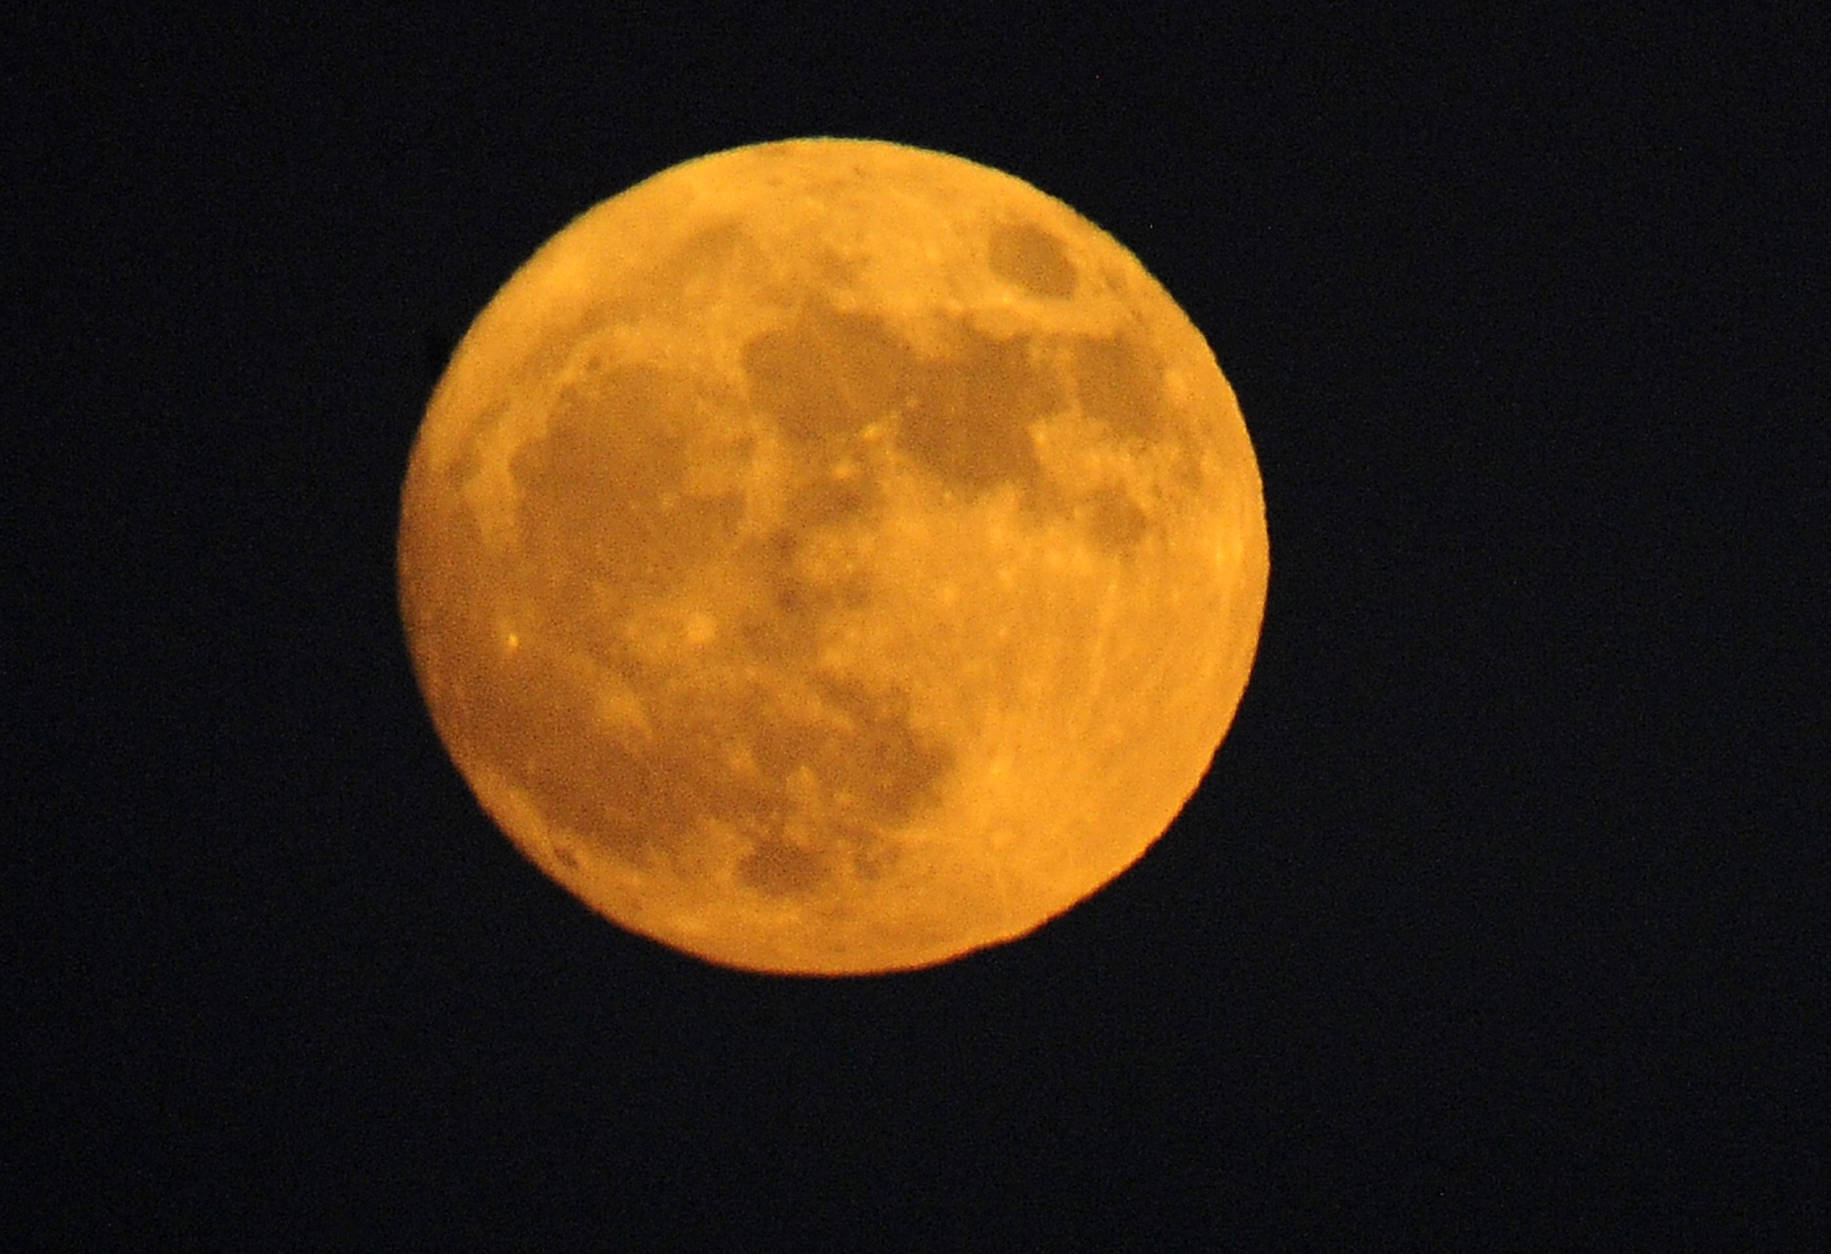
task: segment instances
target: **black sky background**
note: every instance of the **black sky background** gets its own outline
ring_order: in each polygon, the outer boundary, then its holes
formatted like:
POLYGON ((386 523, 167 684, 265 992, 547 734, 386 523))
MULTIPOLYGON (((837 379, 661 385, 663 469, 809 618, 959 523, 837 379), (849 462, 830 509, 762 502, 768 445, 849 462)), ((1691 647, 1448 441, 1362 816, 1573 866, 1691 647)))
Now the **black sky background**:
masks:
POLYGON ((1827 1240, 1825 853, 1823 671, 1811 663, 1830 601, 1813 521, 1825 491, 1826 23, 1803 6, 1553 8, 1487 26, 1356 5, 1203 16, 1194 4, 1054 19, 1005 7, 884 19, 604 5, 586 17, 53 18, 19 26, 5 52, 12 421, 15 813, 7 1207, 31 1248, 640 1248, 1797 1247, 1827 1240), (1257 670, 1211 774, 1165 839, 1111 888, 1021 943, 882 981, 776 981, 708 967, 605 925, 526 865, 471 801, 419 703, 394 607, 393 546, 399 486, 422 407, 455 340, 517 264, 582 209, 679 160, 743 143, 823 133, 941 148, 1015 173, 1073 205, 1131 247, 1202 328, 1242 402, 1264 475, 1274 570, 1257 670))

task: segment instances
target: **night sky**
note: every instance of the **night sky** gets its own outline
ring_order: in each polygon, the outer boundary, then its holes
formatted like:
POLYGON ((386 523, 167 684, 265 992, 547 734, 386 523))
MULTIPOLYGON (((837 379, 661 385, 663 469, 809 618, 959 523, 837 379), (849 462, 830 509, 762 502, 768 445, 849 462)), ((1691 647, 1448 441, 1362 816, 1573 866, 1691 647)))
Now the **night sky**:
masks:
POLYGON ((9 420, 13 810, 6 1215, 39 1248, 623 1248, 1808 1247, 1831 1239, 1824 1093, 1827 1045, 1824 671, 1799 650, 1831 629, 1817 512, 1831 459, 1824 417, 1829 25, 1758 5, 1623 21, 1590 6, 1503 24, 1387 17, 1379 4, 1196 18, 1203 6, 1109 6, 1106 19, 928 14, 887 21, 603 4, 587 18, 182 21, 63 16, 18 27, 4 42, 9 420), (527 865, 480 811, 436 739, 409 668, 392 582, 399 487, 423 405, 457 337, 517 265, 580 210, 677 161, 743 143, 805 135, 867 136, 941 149, 1012 172, 1068 202, 1131 248, 1202 328, 1242 403, 1265 480, 1273 573, 1258 664, 1233 728, 1180 820, 1127 876, 1026 940, 931 970, 872 980, 771 980, 710 967, 607 925, 527 865))

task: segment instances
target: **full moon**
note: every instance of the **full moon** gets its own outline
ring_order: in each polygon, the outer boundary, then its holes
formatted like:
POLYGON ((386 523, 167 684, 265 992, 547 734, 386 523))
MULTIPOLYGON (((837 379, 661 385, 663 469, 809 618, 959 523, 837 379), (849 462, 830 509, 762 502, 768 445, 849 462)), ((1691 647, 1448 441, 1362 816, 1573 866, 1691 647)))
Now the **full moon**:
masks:
POLYGON ((496 293, 460 342, 425 412, 404 482, 398 546, 399 600, 412 661, 436 730, 478 801, 524 855, 593 910, 631 931, 729 968, 784 974, 871 974, 931 965, 1028 933, 1109 883, 1163 834, 1205 775, 1243 695, 1259 637, 1269 566, 1260 473, 1236 399, 1202 334, 1129 250, 1063 203, 1014 177, 957 157, 880 141, 807 139, 751 145, 681 163, 589 209, 545 244, 496 293))

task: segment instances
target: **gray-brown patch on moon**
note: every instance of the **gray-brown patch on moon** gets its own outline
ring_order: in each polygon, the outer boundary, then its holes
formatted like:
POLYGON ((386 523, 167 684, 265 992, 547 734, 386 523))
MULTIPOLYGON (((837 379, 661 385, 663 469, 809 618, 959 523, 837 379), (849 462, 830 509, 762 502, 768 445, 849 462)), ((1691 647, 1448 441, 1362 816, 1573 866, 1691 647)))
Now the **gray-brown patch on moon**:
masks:
POLYGON ((744 345, 743 361, 753 402, 775 418, 785 433, 806 448, 802 458, 835 457, 845 451, 845 443, 873 425, 893 424, 895 444, 946 485, 975 494, 1010 482, 1027 490, 1038 473, 1027 429, 1030 420, 1060 407, 1064 393, 1054 369, 1033 362, 1028 339, 996 339, 963 324, 951 330, 947 355, 935 358, 914 352, 876 318, 810 304, 788 328, 761 332, 744 345))
POLYGON ((1123 437, 1155 438, 1162 430, 1164 401, 1162 362, 1134 335, 1122 333, 1101 339, 1085 338, 1076 340, 1073 350, 1073 369, 1077 396, 1084 413, 1123 437))
POLYGON ((812 303, 788 327, 763 331, 746 342, 742 356, 752 401, 776 419, 786 433, 797 440, 818 442, 833 436, 846 437, 892 413, 910 383, 911 353, 877 319, 812 303))
POLYGON ((1030 421, 1059 409, 1064 397, 1056 373, 1032 360, 1028 338, 998 340, 963 327, 953 350, 945 359, 919 361, 912 400, 903 407, 898 428, 899 444, 945 484, 978 493, 1009 483, 1029 495, 1039 474, 1029 430, 1030 421))
POLYGON ((1065 300, 1074 294, 1077 281, 1075 269, 1061 243, 1054 235, 1029 222, 995 226, 990 235, 988 265, 995 275, 1035 295, 1051 299, 1065 300))
POLYGON ((1150 519, 1120 485, 1108 483, 1069 504, 1068 512, 1094 543, 1109 551, 1122 552, 1130 549, 1152 530, 1150 519))
POLYGON ((658 590, 669 586, 704 553, 707 542, 731 530, 741 513, 742 499, 734 496, 708 501, 686 496, 678 488, 688 469, 687 416, 678 384, 653 366, 622 365, 598 372, 568 389, 554 408, 546 437, 523 445, 512 461, 513 475, 523 495, 518 527, 528 550, 570 565, 574 576, 596 578, 621 591, 658 590))
POLYGON ((753 838, 753 849, 738 862, 738 876, 744 884, 768 896, 785 897, 805 894, 819 887, 828 877, 830 872, 821 855, 812 848, 795 845, 776 832, 767 829, 753 838))

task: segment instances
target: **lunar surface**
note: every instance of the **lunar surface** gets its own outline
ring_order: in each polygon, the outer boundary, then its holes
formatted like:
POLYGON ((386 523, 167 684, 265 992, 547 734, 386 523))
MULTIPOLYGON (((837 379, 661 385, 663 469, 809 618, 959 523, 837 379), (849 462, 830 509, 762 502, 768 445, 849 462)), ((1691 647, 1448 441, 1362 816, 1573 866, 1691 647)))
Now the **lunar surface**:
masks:
POLYGON ((400 603, 415 670, 439 735, 481 804, 530 860, 593 909, 627 929, 722 965, 774 973, 861 974, 924 966, 1027 933, 1111 881, 1164 831, 1204 776, 1240 700, 1255 655, 1269 568, 1257 462, 1233 394, 1202 335, 1128 250, 1068 207, 1020 180, 959 158, 887 143, 820 139, 754 145, 682 163, 587 211, 542 247, 480 313, 433 395, 410 460, 399 532, 400 603))

